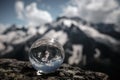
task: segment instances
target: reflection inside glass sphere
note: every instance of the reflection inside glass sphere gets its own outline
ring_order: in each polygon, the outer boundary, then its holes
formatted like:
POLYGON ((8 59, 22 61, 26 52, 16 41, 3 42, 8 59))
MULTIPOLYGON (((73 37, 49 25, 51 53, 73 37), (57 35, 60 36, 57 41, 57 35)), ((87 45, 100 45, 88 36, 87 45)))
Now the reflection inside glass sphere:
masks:
POLYGON ((30 47, 29 59, 35 69, 41 73, 47 73, 54 72, 57 68, 61 67, 60 66, 63 62, 65 55, 64 56, 64 51, 62 47, 58 41, 54 39, 46 38, 42 39, 40 39, 36 41, 32 44, 31 49, 30 47))

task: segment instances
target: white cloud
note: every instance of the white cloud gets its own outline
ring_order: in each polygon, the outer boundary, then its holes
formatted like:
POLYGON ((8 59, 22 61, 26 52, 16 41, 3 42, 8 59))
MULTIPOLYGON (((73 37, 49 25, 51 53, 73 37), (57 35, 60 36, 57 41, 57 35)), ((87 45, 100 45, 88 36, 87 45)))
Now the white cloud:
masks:
POLYGON ((30 25, 36 25, 43 24, 47 22, 51 22, 52 21, 52 17, 51 16, 47 11, 41 10, 37 8, 37 4, 36 3, 32 3, 25 8, 25 11, 26 15, 25 13, 27 20, 28 20, 30 25))
POLYGON ((6 25, 0 23, 0 34, 4 32, 6 29, 6 25))
POLYGON ((52 18, 50 14, 50 13, 44 10, 39 9, 37 8, 37 4, 34 2, 24 7, 24 3, 22 1, 17 1, 16 4, 15 8, 16 6, 16 11, 18 15, 18 18, 21 19, 22 19, 28 22, 28 25, 36 26, 37 25, 43 24, 49 22, 53 21, 52 20, 52 18))
POLYGON ((120 6, 117 1, 118 0, 72 0, 70 1, 71 5, 70 3, 67 7, 64 8, 66 9, 63 9, 63 15, 68 16, 78 16, 88 21, 90 21, 96 23, 100 22, 111 23, 116 23, 118 24, 120 19, 117 18, 120 17, 120 6))
POLYGON ((108 15, 105 21, 108 23, 112 23, 112 22, 117 24, 120 25, 120 9, 113 11, 110 15, 109 13, 109 17, 108 15))
POLYGON ((20 0, 16 2, 15 7, 16 12, 19 19, 23 19, 24 6, 24 3, 20 0))
POLYGON ((77 7, 71 6, 66 7, 64 10, 63 8, 64 13, 61 15, 67 15, 68 17, 73 16, 78 16, 78 11, 77 7))

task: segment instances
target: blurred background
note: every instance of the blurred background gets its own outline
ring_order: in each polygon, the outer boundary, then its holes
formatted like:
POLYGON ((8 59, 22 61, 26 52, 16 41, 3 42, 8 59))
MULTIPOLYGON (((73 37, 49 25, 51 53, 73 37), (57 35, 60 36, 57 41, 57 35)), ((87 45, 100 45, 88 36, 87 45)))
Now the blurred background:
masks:
POLYGON ((120 71, 120 0, 0 0, 0 58, 12 58, 24 61, 28 61, 28 55, 29 49, 33 42, 38 39, 44 37, 50 37, 57 38, 60 43, 61 43, 65 50, 65 58, 64 63, 67 63, 74 66, 77 66, 83 69, 101 72, 107 73, 110 77, 111 80, 113 80, 120 79, 119 77, 120 71))

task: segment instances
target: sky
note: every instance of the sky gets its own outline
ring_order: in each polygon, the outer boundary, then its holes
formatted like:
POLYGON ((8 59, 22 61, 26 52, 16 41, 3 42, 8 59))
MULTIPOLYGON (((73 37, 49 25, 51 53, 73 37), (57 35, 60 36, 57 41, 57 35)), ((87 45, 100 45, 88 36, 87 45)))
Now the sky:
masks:
POLYGON ((79 17, 89 22, 96 23, 110 23, 118 25, 120 25, 120 0, 1 0, 0 5, 0 24, 11 24, 26 25, 30 25, 35 26, 40 25, 54 21, 58 16, 76 17, 79 17))
MULTIPOLYGON (((5 24, 25 24, 27 23, 23 20, 21 20, 17 18, 17 14, 15 9, 15 5, 17 1, 21 1, 19 0, 0 0, 0 23, 5 24)), ((66 5, 66 3, 70 0, 20 0, 23 1, 24 5, 25 6, 29 5, 34 2, 38 4, 37 5, 38 9, 40 9, 48 11, 51 15, 54 20, 58 15, 59 17, 59 15, 62 11, 62 6, 66 5)))

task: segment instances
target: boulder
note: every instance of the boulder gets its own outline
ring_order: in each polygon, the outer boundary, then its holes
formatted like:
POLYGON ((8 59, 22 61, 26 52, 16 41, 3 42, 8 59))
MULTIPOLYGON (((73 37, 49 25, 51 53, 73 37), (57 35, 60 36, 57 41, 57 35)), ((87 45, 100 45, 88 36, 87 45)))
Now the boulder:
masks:
POLYGON ((54 72, 52 73, 39 75, 39 77, 36 73, 36 71, 31 65, 28 61, 19 61, 15 59, 0 59, 0 80, 69 80, 67 79, 72 80, 109 80, 108 74, 107 76, 106 74, 99 72, 87 71, 83 70, 80 68, 71 66, 67 64, 62 64, 61 67, 54 72))

